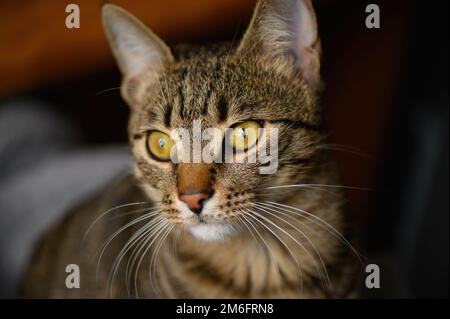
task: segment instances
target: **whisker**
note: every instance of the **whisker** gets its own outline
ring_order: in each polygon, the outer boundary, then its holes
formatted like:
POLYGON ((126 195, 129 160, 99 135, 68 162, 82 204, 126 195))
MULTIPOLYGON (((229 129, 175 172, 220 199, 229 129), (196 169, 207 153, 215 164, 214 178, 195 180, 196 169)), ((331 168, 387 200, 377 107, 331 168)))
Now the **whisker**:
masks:
POLYGON ((177 229, 175 236, 173 250, 175 256, 178 256, 178 243, 180 239, 182 233, 182 229, 180 227, 176 227, 176 231, 177 229))
POLYGON ((327 222, 321 218, 305 210, 295 207, 274 202, 266 201, 265 203, 274 207, 296 215, 300 216, 329 231, 332 235, 338 239, 354 253, 357 257, 364 268, 364 264, 361 257, 362 256, 351 244, 337 229, 327 222))
POLYGON ((105 242, 105 243, 101 245, 101 249, 100 250, 94 257, 95 259, 98 255, 97 269, 99 269, 99 264, 100 266, 101 259, 105 251, 108 246, 116 236, 126 229, 140 222, 150 218, 155 215, 159 213, 159 211, 152 211, 131 221, 112 234, 105 242))
MULTIPOLYGON (((145 247, 148 242, 157 235, 159 229, 164 225, 165 221, 164 217, 161 217, 157 222, 153 224, 151 228, 143 235, 139 242, 133 250, 127 262, 125 273, 125 279, 127 291, 129 296, 132 296, 131 289, 131 279, 135 263, 136 263, 137 259, 142 251, 145 247)), ((137 288, 135 287, 135 293, 137 288)))
POLYGON ((226 53, 225 65, 227 64, 232 52, 234 48, 233 47, 235 43, 235 41, 241 25, 241 21, 240 21, 237 26, 233 37, 229 48, 227 54, 226 53))
POLYGON ((122 86, 108 88, 97 92, 95 95, 97 96, 102 94, 108 92, 116 90, 121 90, 119 89, 126 88, 128 90, 136 90, 137 88, 138 87, 133 87, 129 85, 120 85, 122 86))
POLYGON ((339 185, 317 184, 294 184, 292 185, 288 185, 272 186, 265 188, 268 189, 287 188, 292 188, 299 187, 297 188, 312 187, 322 187, 339 188, 355 190, 368 191, 372 191, 374 190, 370 188, 358 187, 339 185))
POLYGON ((144 208, 142 209, 134 210, 127 212, 120 213, 116 214, 115 215, 110 217, 110 220, 114 220, 120 218, 131 215, 133 215, 148 211, 149 208, 144 208))
POLYGON ((249 227, 246 222, 245 217, 246 216, 239 216, 238 218, 238 222, 239 222, 248 230, 252 237, 258 245, 261 248, 259 249, 265 250, 265 247, 261 245, 262 244, 258 241, 253 232, 249 227))
MULTIPOLYGON (((128 252, 136 243, 139 248, 139 242, 143 240, 159 223, 164 217, 158 216, 143 226, 132 235, 118 254, 115 259, 112 266, 111 271, 109 278, 110 288, 114 282, 117 272, 122 260, 128 252)), ((125 279, 127 276, 128 267, 125 273, 125 279)), ((127 289, 128 292, 128 286, 127 289)), ((128 262, 127 265, 128 266, 128 262)))
POLYGON ((128 266, 133 254, 142 244, 145 240, 151 233, 154 228, 161 222, 162 218, 158 216, 151 222, 145 225, 140 229, 130 238, 116 257, 110 274, 110 290, 114 282, 122 260, 131 248, 135 247, 132 254, 128 259, 127 266, 125 273, 125 282, 128 296, 131 298, 131 294, 127 280, 128 276, 128 266))
POLYGON ((120 87, 114 87, 105 89, 100 91, 95 94, 96 95, 100 95, 107 92, 115 90, 118 90, 122 88, 122 86, 118 86, 120 87))
POLYGON ((172 225, 168 227, 166 231, 162 236, 159 242, 156 246, 155 249, 152 254, 149 267, 149 273, 150 281, 155 283, 155 285, 156 291, 159 296, 161 296, 161 291, 158 284, 156 273, 156 269, 158 256, 161 249, 165 241, 169 235, 172 230, 175 226, 173 223, 172 225))
MULTIPOLYGON (((106 215, 115 211, 121 208, 132 206, 147 204, 153 204, 149 202, 135 202, 133 203, 129 203, 117 206, 110 209, 106 211, 101 214, 91 223, 86 232, 84 236, 82 241, 86 241, 85 240, 89 233, 95 225, 100 219, 106 215)), ((151 208, 150 206, 149 210, 151 208)))
MULTIPOLYGON (((285 194, 288 192, 294 192, 298 191, 298 188, 301 188, 303 190, 310 190, 319 191, 323 192, 328 193, 336 198, 342 198, 342 194, 341 194, 337 191, 328 189, 324 189, 317 187, 313 186, 309 186, 305 183, 302 187, 292 188, 273 186, 271 186, 271 190, 280 192, 281 194, 285 194)), ((273 196, 278 194, 274 193, 266 193, 258 192, 259 197, 260 196, 273 196)), ((287 185, 283 185, 281 186, 285 186, 287 185)), ((265 188, 263 189, 267 189, 269 188, 265 188)))
MULTIPOLYGON (((318 257, 320 261, 320 266, 314 257, 304 245, 298 243, 315 262, 318 267, 322 267, 320 274, 321 278, 326 281, 327 285, 331 285, 331 283, 327 270, 326 266, 321 255, 319 251, 310 238, 301 230, 297 227, 291 223, 280 217, 266 210, 278 213, 275 209, 271 209, 262 205, 258 205, 257 203, 253 203, 256 207, 270 215, 282 221, 297 231, 307 240, 314 250, 318 257), (323 278, 322 270, 324 273, 326 278, 323 278)), ((286 216, 291 218, 296 221, 292 216, 286 215, 286 216)))
POLYGON ((147 245, 147 241, 143 244, 147 246, 141 256, 137 264, 134 277, 134 284, 136 296, 137 299, 139 299, 138 286, 138 277, 140 266, 145 256, 152 245, 158 238, 166 229, 168 226, 169 228, 169 224, 166 219, 164 222, 166 222, 162 224, 155 233, 151 242, 147 245))
POLYGON ((328 150, 345 152, 372 160, 374 160, 374 157, 368 153, 363 151, 363 150, 357 148, 349 145, 339 144, 323 144, 316 146, 317 149, 321 149, 328 150))
POLYGON ((287 250, 297 266, 298 270, 299 270, 300 280, 300 295, 302 295, 303 287, 303 273, 302 268, 300 263, 285 242, 271 229, 259 219, 252 215, 255 215, 268 221, 272 224, 274 224, 268 220, 263 216, 252 210, 248 210, 251 214, 247 215, 252 218, 266 229, 274 236, 278 239, 278 240, 287 250))

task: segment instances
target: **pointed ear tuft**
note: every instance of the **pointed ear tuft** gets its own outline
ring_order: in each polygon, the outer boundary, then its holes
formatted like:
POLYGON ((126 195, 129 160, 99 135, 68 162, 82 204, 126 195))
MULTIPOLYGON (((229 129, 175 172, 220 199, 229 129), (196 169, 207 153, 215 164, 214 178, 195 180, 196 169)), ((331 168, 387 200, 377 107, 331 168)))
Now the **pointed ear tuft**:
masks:
POLYGON ((103 26, 109 43, 120 70, 123 76, 122 90, 122 94, 124 98, 131 106, 140 102, 142 94, 142 90, 145 85, 143 78, 150 78, 162 70, 165 66, 173 61, 173 57, 168 47, 140 21, 129 13, 116 5, 106 4, 102 8, 102 16, 103 26))
POLYGON ((270 60, 274 61, 278 59, 293 59, 294 63, 293 67, 299 71, 306 82, 313 88, 317 88, 320 84, 320 61, 321 49, 314 9, 310 0, 259 0, 249 27, 237 51, 246 54, 259 54, 270 60))

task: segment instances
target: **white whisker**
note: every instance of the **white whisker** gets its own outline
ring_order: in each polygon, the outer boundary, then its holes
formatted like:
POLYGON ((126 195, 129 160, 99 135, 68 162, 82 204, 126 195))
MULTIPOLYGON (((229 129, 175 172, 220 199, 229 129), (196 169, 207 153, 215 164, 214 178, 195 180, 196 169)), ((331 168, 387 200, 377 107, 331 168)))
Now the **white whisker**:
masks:
POLYGON ((170 225, 167 221, 168 220, 164 220, 165 222, 160 227, 159 226, 157 231, 155 231, 153 238, 149 244, 147 244, 148 241, 145 242, 144 245, 147 246, 143 253, 142 253, 140 258, 137 264, 134 277, 134 284, 136 296, 137 299, 139 299, 138 286, 138 277, 140 266, 142 262, 148 251, 153 244, 159 237, 170 225))
MULTIPOLYGON (((130 249, 136 244, 137 244, 133 252, 139 247, 141 242, 144 240, 147 235, 151 233, 154 228, 162 221, 163 217, 157 216, 151 221, 146 224, 133 234, 130 239, 126 242, 124 246, 114 260, 110 275, 109 277, 110 285, 114 282, 118 269, 122 260, 130 249)), ((129 261, 128 260, 125 274, 125 278, 127 278, 128 269, 128 265, 129 261)), ((126 280, 127 287, 127 291, 129 292, 128 287, 127 281, 126 280)), ((129 260, 132 259, 133 254, 132 253, 129 260)))
POLYGON ((123 231, 128 228, 140 222, 150 218, 157 214, 158 214, 159 211, 153 211, 149 213, 148 213, 133 220, 126 224, 120 228, 109 237, 101 247, 99 251, 100 252, 95 255, 96 258, 98 255, 97 270, 98 270, 100 265, 101 259, 105 251, 108 246, 112 241, 117 236, 123 231))
MULTIPOLYGON (((106 211, 98 216, 90 225, 85 233, 85 234, 82 241, 86 241, 85 240, 91 230, 100 219, 106 215, 115 211, 121 208, 132 206, 147 204, 152 204, 149 202, 137 202, 133 203, 129 203, 114 207, 106 211)), ((151 209, 151 206, 150 208, 147 209, 151 209)))
POLYGON ((305 210, 299 208, 270 201, 266 201, 265 203, 274 207, 296 215, 301 216, 322 228, 329 231, 332 235, 338 239, 346 246, 356 255, 360 262, 363 267, 365 266, 362 260, 361 255, 357 251, 351 244, 337 229, 327 222, 321 218, 305 210))
POLYGON ((278 239, 278 240, 287 250, 297 266, 298 270, 299 270, 300 282, 300 295, 302 295, 303 287, 303 273, 302 268, 300 263, 291 250, 283 240, 271 229, 259 219, 252 215, 255 215, 268 221, 272 224, 274 224, 272 222, 263 216, 252 210, 248 210, 251 214, 247 215, 252 218, 266 229, 274 236, 278 239))
MULTIPOLYGON (((282 221, 293 228, 301 234, 310 244, 314 250, 320 261, 320 265, 306 247, 296 240, 294 240, 315 262, 318 267, 322 267, 322 270, 319 268, 321 279, 325 281, 327 285, 330 285, 331 283, 325 264, 321 255, 317 248, 308 236, 301 230, 297 227, 291 223, 269 211, 268 210, 270 209, 262 205, 255 204, 256 207, 270 215, 282 221)), ((271 210, 276 212, 276 210, 271 210)), ((289 237, 293 238, 292 236, 289 237)))
MULTIPOLYGON (((134 266, 142 251, 146 246, 149 241, 157 235, 159 229, 166 223, 165 219, 161 216, 158 221, 153 224, 151 228, 147 231, 145 233, 140 240, 140 241, 133 250, 127 262, 125 273, 125 279, 127 291, 129 296, 132 296, 131 289, 131 279, 133 272, 134 266)), ((137 288, 136 285, 134 288, 136 293, 137 288)))
POLYGON ((358 148, 349 145, 339 144, 323 144, 316 146, 317 149, 321 149, 328 150, 345 152, 351 154, 357 155, 374 161, 374 157, 358 148))
POLYGON ((155 283, 156 293, 161 296, 161 291, 159 287, 156 274, 156 270, 158 255, 166 239, 169 235, 172 230, 175 226, 176 225, 172 225, 168 227, 167 228, 166 232, 162 235, 160 240, 158 244, 155 247, 155 249, 152 254, 149 267, 149 273, 150 281, 155 283))
POLYGON ((335 185, 319 184, 294 184, 292 185, 288 185, 272 186, 265 188, 268 189, 288 188, 295 188, 316 187, 318 188, 323 187, 338 188, 355 190, 368 191, 372 191, 374 190, 370 188, 358 187, 339 185, 335 185))

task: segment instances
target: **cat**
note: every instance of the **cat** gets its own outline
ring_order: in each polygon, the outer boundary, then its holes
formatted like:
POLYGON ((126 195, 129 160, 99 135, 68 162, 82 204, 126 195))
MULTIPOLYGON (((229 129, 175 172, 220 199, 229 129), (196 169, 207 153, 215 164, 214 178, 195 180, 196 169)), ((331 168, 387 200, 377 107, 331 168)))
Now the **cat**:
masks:
POLYGON ((49 298, 342 298, 358 296, 360 266, 358 253, 344 236, 348 230, 343 209, 343 198, 338 189, 326 187, 338 184, 338 174, 332 156, 321 147, 327 138, 318 101, 322 85, 320 74, 321 48, 315 13, 310 0, 261 0, 257 4, 249 26, 239 43, 228 43, 201 47, 182 45, 170 48, 131 14, 113 4, 105 4, 102 9, 103 25, 113 53, 123 77, 121 95, 130 108, 129 140, 134 160, 134 174, 120 179, 89 201, 82 204, 45 235, 37 247, 24 280, 22 297, 49 298), (278 168, 273 174, 261 174, 259 169, 267 164, 260 161, 236 163, 174 163, 171 157, 175 142, 169 132, 175 128, 191 129, 199 119, 202 127, 233 128, 231 138, 224 136, 214 142, 219 149, 227 142, 245 159, 262 139, 258 129, 276 128, 278 140, 278 168), (80 267, 81 285, 79 289, 67 289, 65 268, 70 263, 80 267))

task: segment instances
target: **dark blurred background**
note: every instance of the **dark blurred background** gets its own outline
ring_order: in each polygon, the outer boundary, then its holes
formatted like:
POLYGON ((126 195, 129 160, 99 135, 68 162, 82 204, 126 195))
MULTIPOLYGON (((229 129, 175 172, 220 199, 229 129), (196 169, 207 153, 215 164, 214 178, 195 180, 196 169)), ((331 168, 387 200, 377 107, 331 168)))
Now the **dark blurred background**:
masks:
MULTIPOLYGON (((313 0, 317 13, 324 54, 322 72, 326 85, 322 98, 325 119, 330 131, 330 143, 334 144, 343 184, 373 189, 369 191, 347 190, 348 212, 356 222, 358 234, 366 250, 367 262, 381 265, 381 289, 368 291, 368 297, 448 297, 449 234, 448 205, 448 2, 437 0, 428 2, 408 0, 385 1, 347 0, 313 0), (381 10, 381 29, 367 29, 365 8, 370 3, 377 3, 381 10)), ((39 142, 48 147, 49 141, 65 150, 103 148, 107 145, 125 145, 128 109, 119 94, 120 76, 108 48, 100 23, 101 1, 77 0, 81 13, 81 29, 65 29, 66 5, 73 1, 22 1, 2 0, 0 4, 0 134, 0 140, 9 133, 8 127, 23 110, 31 119, 25 127, 36 136, 42 131, 39 122, 33 123, 32 106, 59 119, 54 123, 66 123, 60 129, 42 136, 39 142)), ((122 6, 142 20, 168 44, 183 42, 205 43, 228 40, 239 37, 246 28, 255 4, 255 0, 148 0, 144 1, 109 1, 122 6)), ((24 156, 19 150, 16 157, 1 156, 5 149, 0 147, 0 179, 18 170, 31 167, 34 157, 27 156, 26 164, 20 165, 24 156)), ((8 254, 17 250, 12 239, 4 234, 0 239, 0 286, 10 267, 8 254)), ((11 210, 0 202, 2 229, 10 228, 11 210)), ((10 288, 0 288, 0 296, 10 297, 13 293, 12 283, 10 288)), ((6 177, 0 184, 0 193, 8 188, 6 177)), ((26 138, 23 145, 27 148, 33 146, 33 139, 26 138)))

